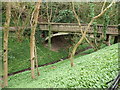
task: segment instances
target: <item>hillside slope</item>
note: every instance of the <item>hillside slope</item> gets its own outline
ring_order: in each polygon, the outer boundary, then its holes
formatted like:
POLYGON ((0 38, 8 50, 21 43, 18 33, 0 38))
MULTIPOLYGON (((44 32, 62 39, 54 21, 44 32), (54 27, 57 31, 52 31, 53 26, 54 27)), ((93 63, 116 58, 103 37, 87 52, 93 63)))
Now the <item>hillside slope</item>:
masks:
POLYGON ((9 77, 9 87, 12 88, 73 88, 71 87, 80 88, 105 88, 109 86, 105 83, 115 78, 118 72, 118 44, 116 44, 111 46, 110 46, 88 55, 83 56, 75 59, 74 62, 75 62, 75 66, 71 68, 70 65, 70 61, 68 60, 62 61, 55 64, 49 65, 44 67, 40 67, 39 69, 41 74, 37 79, 33 80, 30 78, 30 71, 28 71, 18 74, 9 77))
MULTIPOLYGON (((8 68, 9 73, 11 73, 26 69, 30 67, 30 50, 29 43, 30 43, 29 39, 25 38, 22 42, 17 42, 16 38, 10 38, 9 41, 9 49, 8 56, 9 70, 8 68)), ((60 52, 56 52, 49 50, 50 49, 44 47, 44 45, 40 44, 38 44, 37 47, 38 60, 38 64, 41 65, 56 61, 68 56, 68 52, 64 50, 58 51, 60 52)))

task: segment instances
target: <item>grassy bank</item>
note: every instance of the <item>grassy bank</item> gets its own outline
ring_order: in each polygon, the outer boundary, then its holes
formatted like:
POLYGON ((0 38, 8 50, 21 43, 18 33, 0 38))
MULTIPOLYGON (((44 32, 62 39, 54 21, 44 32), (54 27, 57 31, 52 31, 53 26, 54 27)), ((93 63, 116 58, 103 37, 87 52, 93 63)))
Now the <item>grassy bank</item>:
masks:
MULTIPOLYGON (((14 37, 10 37, 9 40, 8 59, 9 74, 10 73, 16 72, 24 69, 30 68, 30 45, 29 47, 30 43, 30 42, 28 38, 23 38, 25 39, 21 42, 18 42, 16 38, 14 37)), ((38 64, 41 65, 56 61, 64 58, 68 56, 69 55, 69 51, 68 49, 64 49, 60 48, 62 49, 57 52, 53 51, 52 51, 47 48, 42 44, 40 43, 41 44, 37 44, 37 52, 38 60, 38 64)), ((86 44, 83 44, 78 48, 80 49, 84 49, 90 45, 86 44)), ((84 53, 92 53, 88 51, 86 52, 84 53)), ((10 35, 12 35, 11 33, 10 35)), ((78 56, 80 56, 79 54, 78 56)), ((93 53, 93 50, 92 51, 93 53)))
POLYGON ((76 58, 74 61, 75 62, 75 66, 71 68, 70 65, 70 61, 68 60, 62 61, 55 64, 42 67, 39 68, 41 75, 34 80, 33 81, 30 77, 30 71, 28 71, 18 74, 9 77, 9 87, 12 88, 50 88, 73 88, 71 87, 78 88, 106 88, 109 86, 105 83, 115 78, 118 72, 118 44, 116 44, 111 46, 105 47, 105 48, 91 54, 76 58))
MULTIPOLYGON (((9 48, 8 57, 9 63, 8 61, 9 65, 9 73, 10 73, 22 70, 30 67, 30 50, 29 41, 30 43, 29 39, 25 38, 27 39, 25 39, 21 42, 17 42, 15 38, 10 38, 9 41, 9 48)), ((45 64, 48 63, 58 60, 64 57, 67 57, 68 56, 68 52, 64 50, 62 50, 58 52, 51 51, 47 48, 45 48, 42 44, 38 44, 37 47, 38 61, 39 65, 45 64)))
MULTIPOLYGON (((9 66, 8 70, 10 74, 11 73, 19 71, 25 69, 30 68, 30 43, 29 39, 24 37, 22 42, 18 42, 16 38, 15 33, 10 33, 9 36, 8 51, 8 66, 9 64, 8 68, 9 66)), ((56 61, 61 60, 64 58, 69 56, 69 52, 71 52, 73 47, 69 48, 71 49, 65 49, 63 46, 63 50, 61 47, 60 50, 58 52, 52 51, 47 48, 42 44, 41 43, 42 40, 38 38, 37 38, 40 43, 37 43, 37 52, 38 60, 38 64, 41 65, 49 63, 56 61)), ((80 49, 80 51, 75 58, 77 58, 77 57, 92 53, 93 52, 95 51, 91 48, 87 49, 85 48, 90 47, 90 45, 84 41, 78 48, 77 50, 79 51, 80 49)), ((101 48, 105 47, 106 45, 103 44, 101 48)))

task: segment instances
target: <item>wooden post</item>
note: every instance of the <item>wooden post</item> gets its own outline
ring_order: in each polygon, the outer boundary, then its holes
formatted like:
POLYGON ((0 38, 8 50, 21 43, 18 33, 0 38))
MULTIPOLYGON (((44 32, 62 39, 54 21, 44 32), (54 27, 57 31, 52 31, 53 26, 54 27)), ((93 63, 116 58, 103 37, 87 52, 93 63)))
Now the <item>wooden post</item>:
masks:
POLYGON ((109 35, 108 40, 108 46, 112 45, 111 44, 111 40, 110 42, 111 38, 111 35, 109 35))
POLYGON ((9 27, 11 15, 11 5, 10 4, 12 3, 9 2, 7 3, 6 4, 6 21, 4 27, 4 47, 3 51, 4 49, 3 55, 5 56, 3 56, 4 70, 4 87, 7 86, 8 86, 8 39, 9 31, 9 27))
POLYGON ((106 40, 104 41, 108 41, 109 39, 109 34, 106 35, 106 40))

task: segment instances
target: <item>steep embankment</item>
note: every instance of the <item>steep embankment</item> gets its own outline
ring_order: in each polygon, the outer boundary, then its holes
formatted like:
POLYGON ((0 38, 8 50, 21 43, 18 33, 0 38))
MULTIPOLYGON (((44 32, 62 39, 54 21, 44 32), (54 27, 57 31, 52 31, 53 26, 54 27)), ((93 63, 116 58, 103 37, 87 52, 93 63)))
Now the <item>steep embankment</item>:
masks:
POLYGON ((109 86, 105 83, 115 78, 117 74, 118 68, 118 44, 116 44, 111 46, 110 46, 100 50, 91 54, 76 58, 74 61, 75 62, 75 66, 71 68, 70 65, 70 61, 68 60, 62 61, 55 64, 49 65, 44 67, 40 67, 39 69, 41 74, 37 79, 33 80, 30 78, 30 71, 28 71, 18 74, 9 77, 9 87, 16 88, 69 88, 73 87, 80 88, 105 88, 109 86))

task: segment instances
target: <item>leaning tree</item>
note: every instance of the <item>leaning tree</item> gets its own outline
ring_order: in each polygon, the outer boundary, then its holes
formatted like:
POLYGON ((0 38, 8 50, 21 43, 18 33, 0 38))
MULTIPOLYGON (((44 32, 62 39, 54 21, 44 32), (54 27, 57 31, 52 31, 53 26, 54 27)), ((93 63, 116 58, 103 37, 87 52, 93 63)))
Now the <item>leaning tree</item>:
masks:
MULTIPOLYGON (((89 23, 85 31, 84 32, 83 34, 82 32, 82 36, 75 46, 73 48, 70 58, 71 63, 71 67, 74 65, 73 60, 74 60, 74 56, 77 48, 82 42, 86 37, 86 35, 89 30, 89 29, 93 22, 104 14, 115 2, 114 0, 104 9, 102 7, 103 11, 102 9, 101 11, 98 15, 93 17, 89 23)), ((81 32, 82 30, 81 29, 83 28, 80 27, 81 32)))

